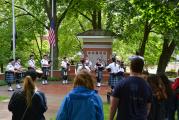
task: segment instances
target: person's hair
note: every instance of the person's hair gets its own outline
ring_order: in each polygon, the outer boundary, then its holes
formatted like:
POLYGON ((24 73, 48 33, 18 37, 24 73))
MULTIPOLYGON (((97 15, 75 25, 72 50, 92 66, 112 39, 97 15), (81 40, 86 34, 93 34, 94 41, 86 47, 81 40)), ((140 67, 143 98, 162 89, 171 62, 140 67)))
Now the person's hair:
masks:
POLYGON ((37 73, 34 71, 27 71, 25 74, 25 76, 30 76, 31 77, 33 81, 35 81, 37 77, 37 73))
POLYGON ((85 59, 83 58, 80 60, 83 65, 85 63, 85 59))
POLYGON ((43 54, 43 57, 47 57, 46 53, 44 56, 43 54))
POLYGON ((140 55, 140 53, 138 49, 136 52, 136 55, 140 55))
POLYGON ((159 75, 161 79, 165 86, 166 90, 167 96, 169 96, 173 95, 173 91, 171 87, 171 83, 168 78, 165 74, 161 74, 159 75))
POLYGON ((32 105, 32 98, 35 91, 35 84, 31 77, 30 76, 26 76, 24 79, 24 90, 26 101, 26 103, 28 107, 32 105))
POLYGON ((34 57, 34 55, 30 55, 30 59, 32 57, 34 57))
POLYGON ((80 71, 76 76, 74 80, 74 88, 79 86, 83 86, 89 89, 94 90, 94 82, 93 84, 94 79, 90 72, 88 72, 88 71, 84 69, 80 71))
POLYGON ((9 63, 10 62, 14 61, 14 59, 9 59, 9 63))
POLYGON ((144 62, 141 58, 137 57, 135 58, 134 58, 131 60, 130 69, 133 71, 131 72, 142 73, 144 64, 144 62))
POLYGON ((19 57, 16 57, 15 61, 16 59, 16 61, 20 59, 19 57))
POLYGON ((114 57, 112 57, 112 62, 116 62, 116 58, 114 57))
POLYGON ((152 74, 154 75, 149 75, 147 79, 148 82, 152 89, 154 97, 155 95, 157 99, 158 101, 159 99, 159 101, 167 99, 167 97, 166 88, 164 84, 158 75, 156 75, 152 74))

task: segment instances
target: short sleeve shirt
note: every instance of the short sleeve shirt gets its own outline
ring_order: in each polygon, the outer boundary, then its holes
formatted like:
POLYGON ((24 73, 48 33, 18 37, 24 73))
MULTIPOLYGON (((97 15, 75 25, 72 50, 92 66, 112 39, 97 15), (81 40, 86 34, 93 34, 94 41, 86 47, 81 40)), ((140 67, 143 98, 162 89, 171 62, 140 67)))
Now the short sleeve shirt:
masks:
POLYGON ((15 62, 15 64, 14 68, 16 69, 20 69, 21 68, 21 64, 19 62, 15 62))
POLYGON ((14 66, 10 63, 9 63, 6 68, 6 71, 14 71, 14 66))
POLYGON ((41 62, 41 66, 44 67, 49 67, 47 66, 48 64, 48 60, 44 59, 42 59, 41 62))
POLYGON ((36 68, 35 67, 35 61, 31 59, 28 61, 29 68, 30 67, 36 68))
POLYGON ((111 73, 118 73, 119 71, 119 65, 113 62, 114 63, 110 63, 106 68, 108 69, 109 67, 111 69, 111 73))
POLYGON ((112 95, 114 97, 118 98, 119 100, 118 109, 117 120, 146 120, 147 118, 147 103, 151 103, 152 99, 152 93, 151 89, 147 83, 146 81, 139 77, 131 76, 121 81, 120 81, 118 85, 116 86, 112 95))

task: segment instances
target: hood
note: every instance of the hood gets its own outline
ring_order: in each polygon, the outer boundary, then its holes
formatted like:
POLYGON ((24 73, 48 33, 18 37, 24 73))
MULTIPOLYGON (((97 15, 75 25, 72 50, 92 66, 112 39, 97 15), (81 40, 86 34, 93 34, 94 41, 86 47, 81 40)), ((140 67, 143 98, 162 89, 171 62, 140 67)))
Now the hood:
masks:
POLYGON ((75 99, 86 99, 92 96, 95 96, 93 95, 98 93, 97 92, 96 90, 91 90, 85 87, 81 86, 75 88, 69 93, 69 97, 75 99))

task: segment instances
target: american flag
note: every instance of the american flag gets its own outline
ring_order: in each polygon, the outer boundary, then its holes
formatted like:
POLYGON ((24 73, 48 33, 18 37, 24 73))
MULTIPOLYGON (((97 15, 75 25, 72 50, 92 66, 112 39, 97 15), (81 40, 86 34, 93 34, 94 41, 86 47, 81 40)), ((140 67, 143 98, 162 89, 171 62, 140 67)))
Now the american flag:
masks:
POLYGON ((55 24, 53 19, 52 18, 50 25, 50 27, 48 39, 51 46, 55 46, 55 24))

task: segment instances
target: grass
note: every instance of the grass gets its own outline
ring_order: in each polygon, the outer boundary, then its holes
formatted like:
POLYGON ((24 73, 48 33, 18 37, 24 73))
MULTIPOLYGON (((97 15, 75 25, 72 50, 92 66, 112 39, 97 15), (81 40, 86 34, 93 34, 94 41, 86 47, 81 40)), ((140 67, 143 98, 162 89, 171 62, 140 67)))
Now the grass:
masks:
POLYGON ((109 105, 108 103, 104 103, 103 106, 104 118, 104 120, 109 120, 109 116, 110 112, 109 105))
POLYGON ((0 80, 0 86, 3 86, 8 84, 4 81, 6 80, 0 80))
POLYGON ((9 98, 6 96, 0 96, 0 102, 7 99, 9 98))

